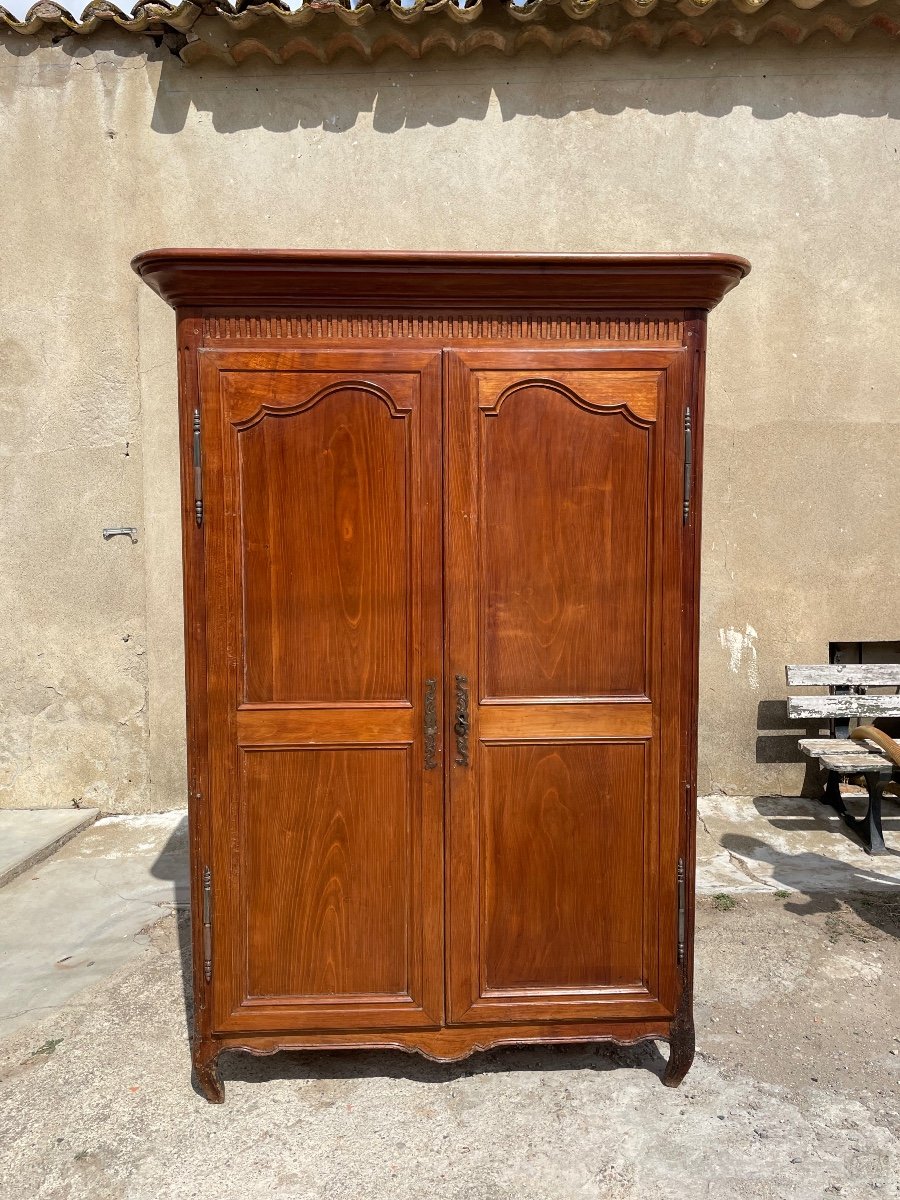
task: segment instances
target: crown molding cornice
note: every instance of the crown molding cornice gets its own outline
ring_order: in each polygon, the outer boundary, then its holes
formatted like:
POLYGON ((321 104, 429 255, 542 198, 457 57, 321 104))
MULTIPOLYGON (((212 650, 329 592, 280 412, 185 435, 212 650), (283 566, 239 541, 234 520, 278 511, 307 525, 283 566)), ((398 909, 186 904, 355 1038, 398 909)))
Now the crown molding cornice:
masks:
POLYGON ((405 306, 510 307, 525 309, 558 304, 578 311, 613 308, 709 310, 750 271, 750 263, 734 255, 562 255, 372 252, 364 255, 344 251, 161 249, 141 253, 132 262, 133 269, 169 304, 177 308, 206 308, 220 306, 266 308, 341 305, 376 308, 405 306))

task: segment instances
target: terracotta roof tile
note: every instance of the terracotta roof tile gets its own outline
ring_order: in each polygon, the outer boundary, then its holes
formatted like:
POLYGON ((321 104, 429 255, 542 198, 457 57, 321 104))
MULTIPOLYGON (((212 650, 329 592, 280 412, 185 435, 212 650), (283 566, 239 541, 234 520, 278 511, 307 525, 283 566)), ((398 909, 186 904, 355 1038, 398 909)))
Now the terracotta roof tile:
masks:
POLYGON ((182 60, 189 63, 210 57, 235 64, 256 53, 282 64, 301 54, 326 62, 348 47, 368 62, 392 47, 418 59, 439 46, 463 55, 485 46, 509 54, 536 43, 557 54, 579 44, 606 51, 629 41, 655 48, 678 39, 699 47, 725 37, 747 45, 772 34, 799 45, 816 33, 827 33, 840 42, 849 42, 863 30, 872 30, 894 40, 900 35, 900 5, 897 0, 307 0, 292 8, 269 0, 261 4, 240 0, 233 6, 225 0, 140 1, 131 13, 106 0, 94 0, 78 13, 52 0, 40 0, 18 18, 0 4, 0 26, 30 36, 45 30, 82 36, 111 25, 137 33, 171 31, 182 60))

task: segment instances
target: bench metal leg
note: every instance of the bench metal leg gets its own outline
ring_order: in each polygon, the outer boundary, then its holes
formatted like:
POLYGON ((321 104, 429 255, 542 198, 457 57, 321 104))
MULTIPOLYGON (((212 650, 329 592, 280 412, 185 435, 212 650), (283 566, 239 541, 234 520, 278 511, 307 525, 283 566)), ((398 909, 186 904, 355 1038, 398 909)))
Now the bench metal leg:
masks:
POLYGON ((832 770, 827 770, 825 792, 822 801, 828 804, 832 807, 843 817, 847 812, 840 791, 840 775, 832 770))
POLYGON ((841 814, 845 823, 861 840, 867 852, 874 855, 889 853, 884 842, 881 815, 882 790, 885 784, 890 781, 892 772, 888 770, 864 772, 869 799, 867 811, 863 817, 859 818, 853 816, 845 810, 841 814))

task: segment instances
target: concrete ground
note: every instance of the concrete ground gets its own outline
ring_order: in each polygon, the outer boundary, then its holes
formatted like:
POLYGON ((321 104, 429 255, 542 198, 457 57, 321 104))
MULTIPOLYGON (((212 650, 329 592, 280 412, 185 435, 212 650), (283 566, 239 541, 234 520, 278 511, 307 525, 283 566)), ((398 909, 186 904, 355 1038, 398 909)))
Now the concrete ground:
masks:
MULTIPOLYGON (((882 856, 869 856, 832 808, 813 799, 778 796, 737 797, 718 795, 698 799, 697 888, 700 894, 789 890, 809 893, 895 890, 900 888, 900 803, 890 799, 884 800, 883 825, 887 846, 895 852, 882 856)), ((862 788, 843 787, 844 800, 851 810, 861 815, 866 803, 862 788)))
POLYGON ((52 854, 78 833, 96 820, 98 813, 96 809, 67 809, 19 810, 0 810, 0 887, 52 854))
MULTIPOLYGON (((178 818, 99 821, 39 869, 0 890, 4 982, 31 953, 31 987, 43 986, 43 1004, 24 1014, 13 1008, 15 988, 0 991, 0 1195, 3 1200, 185 1200, 189 1197, 246 1200, 414 1200, 438 1191, 443 1200, 695 1200, 818 1200, 900 1196, 900 1015, 900 853, 871 860, 812 801, 716 798, 702 802, 697 954, 698 1058, 680 1091, 669 1091, 658 1080, 664 1058, 653 1046, 619 1051, 576 1047, 497 1050, 448 1067, 398 1053, 353 1052, 222 1058, 227 1105, 209 1107, 191 1088, 187 1040, 186 914, 174 908, 183 877, 183 823, 178 818), (76 959, 95 964, 72 991, 64 963, 50 962, 64 936, 49 932, 56 923, 78 941, 76 959), (103 893, 111 925, 102 925, 103 893)), ((898 809, 888 805, 887 841, 900 844, 898 809)))
POLYGON ((65 1005, 85 1003, 90 988, 143 953, 144 931, 188 898, 186 816, 178 812, 130 817, 102 817, 49 858, 28 870, 0 890, 0 1038, 65 1005))

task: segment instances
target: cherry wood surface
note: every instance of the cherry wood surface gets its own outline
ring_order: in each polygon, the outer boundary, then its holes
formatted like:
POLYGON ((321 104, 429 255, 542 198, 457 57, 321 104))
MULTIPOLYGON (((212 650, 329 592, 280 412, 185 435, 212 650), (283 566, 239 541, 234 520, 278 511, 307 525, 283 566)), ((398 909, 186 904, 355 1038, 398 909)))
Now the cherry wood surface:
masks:
POLYGON ((294 749, 244 754, 242 764, 244 901, 248 918, 247 995, 256 998, 382 994, 409 994, 407 924, 410 904, 409 769, 407 748, 294 749))
POLYGON ((501 349, 446 352, 446 628, 449 676, 466 675, 470 694, 469 765, 450 765, 448 1009, 453 1022, 516 1021, 538 1011, 547 1019, 673 1013, 677 993, 676 945, 664 921, 677 871, 677 818, 682 798, 678 679, 662 665, 681 658, 680 570, 681 492, 677 476, 665 470, 667 444, 681 437, 685 351, 501 349))
POLYGON ((711 309, 749 272, 749 262, 735 255, 573 255, 371 252, 364 255, 346 251, 177 249, 166 248, 138 254, 131 265, 153 289, 176 308, 230 305, 237 301, 249 306, 300 306, 308 303, 440 305, 462 301, 533 307, 573 305, 617 309, 630 307, 711 309))
POLYGON ((168 250, 138 256, 134 269, 178 310, 195 1021, 193 1056, 199 1086, 212 1102, 224 1096, 216 1059, 221 1050, 392 1046, 448 1060, 510 1042, 669 1040, 672 1049, 664 1083, 677 1085, 693 1059, 692 968, 699 512, 706 313, 749 269, 734 256, 491 256, 168 250), (203 520, 195 519, 194 428, 199 417, 203 520), (688 408, 694 453, 685 472, 688 408))
POLYGON ((335 350, 304 353, 201 351, 200 361, 203 428, 206 579, 217 584, 207 608, 210 713, 209 754, 215 960, 214 1018, 219 1029, 334 1028, 356 1021, 370 1027, 439 1022, 442 1014, 442 789, 438 771, 423 769, 421 729, 425 681, 441 668, 440 359, 431 352, 335 350))
POLYGON ((476 572, 482 591, 479 638, 483 698, 507 701, 536 697, 641 696, 646 692, 646 602, 651 526, 648 516, 649 438, 656 419, 657 371, 554 370, 572 357, 555 354, 535 360, 536 377, 520 372, 476 370, 477 418, 477 496, 480 551, 476 572))
POLYGON ((484 749, 480 776, 482 825, 483 987, 487 995, 559 993, 591 993, 600 988, 644 988, 645 976, 642 950, 643 830, 647 798, 645 792, 645 746, 639 743, 581 741, 555 744, 525 743, 494 745, 484 749))
POLYGON ((235 390, 245 403, 259 397, 256 420, 240 429, 238 460, 244 596, 243 628, 245 673, 244 703, 409 701, 411 589, 408 546, 411 520, 407 505, 407 433, 402 413, 390 410, 391 397, 341 379, 312 373, 281 370, 253 372, 251 385, 246 382, 247 372, 228 372, 225 404, 235 390), (272 412, 298 414, 289 419, 269 420, 262 405, 270 399, 272 412), (311 407, 298 408, 308 396, 311 407))

